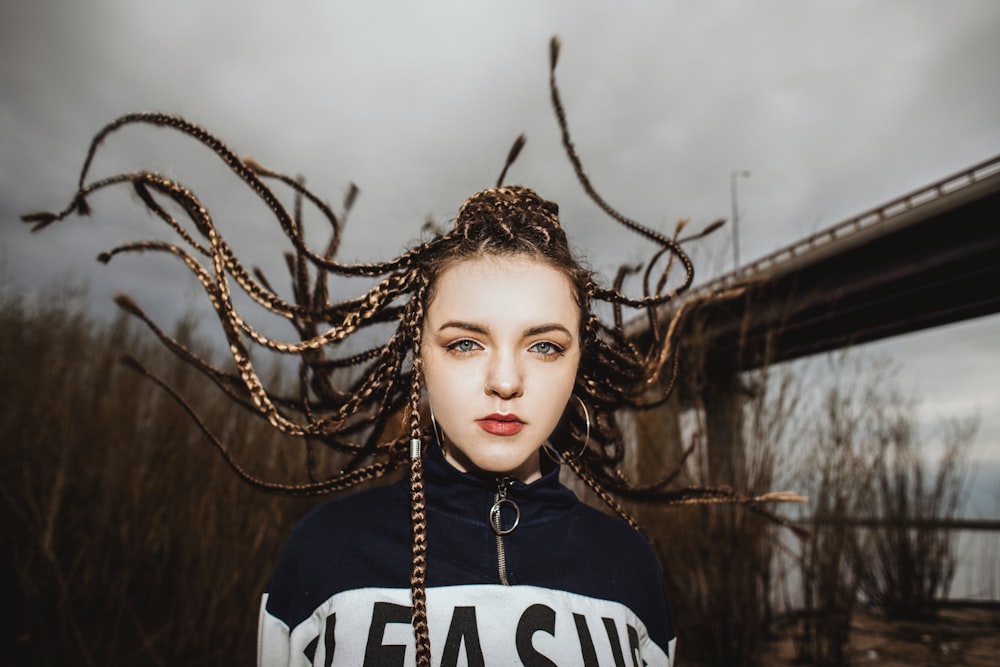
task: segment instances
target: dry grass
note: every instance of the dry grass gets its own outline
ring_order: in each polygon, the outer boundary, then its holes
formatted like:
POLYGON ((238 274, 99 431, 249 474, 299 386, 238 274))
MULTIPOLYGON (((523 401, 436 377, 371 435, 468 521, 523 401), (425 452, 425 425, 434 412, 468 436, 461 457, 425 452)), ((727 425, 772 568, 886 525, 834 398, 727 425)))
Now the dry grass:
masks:
POLYGON ((301 448, 280 440, 270 427, 248 418, 187 367, 121 318, 111 326, 97 326, 58 298, 36 307, 15 296, 0 303, 0 499, 2 534, 0 557, 7 622, 3 623, 2 652, 12 665, 73 665, 248 664, 254 660, 257 606, 284 538, 298 516, 317 501, 270 497, 241 484, 177 405, 151 382, 117 362, 123 350, 136 355, 183 391, 210 425, 257 471, 267 476, 286 474, 301 459, 301 448))
POLYGON ((932 619, 937 613, 937 601, 947 597, 957 564, 953 534, 949 530, 915 529, 906 525, 907 521, 955 519, 963 497, 965 473, 965 454, 977 428, 977 421, 969 419, 946 425, 942 456, 932 471, 920 454, 912 419, 905 405, 888 412, 879 427, 883 445, 880 460, 876 468, 875 501, 868 509, 868 517, 878 519, 891 517, 896 524, 873 529, 862 580, 862 589, 867 597, 890 617, 908 620, 932 619))
MULTIPOLYGON (((163 391, 117 361, 123 350, 135 355, 181 391, 252 472, 268 478, 291 479, 304 468, 302 443, 285 441, 270 427, 247 415, 125 319, 100 327, 69 305, 71 296, 37 305, 9 296, 0 308, 0 500, 0 582, 5 614, 0 649, 11 665, 201 665, 253 663, 258 600, 287 531, 317 499, 298 500, 265 495, 240 483, 185 414, 163 391)), ((775 558, 780 530, 756 514, 737 508, 715 506, 672 509, 632 507, 659 547, 678 622, 682 665, 779 665, 771 638, 782 633, 796 660, 822 664, 855 664, 868 654, 858 641, 878 618, 856 608, 861 582, 893 592, 904 590, 896 581, 862 566, 870 560, 898 572, 910 561, 925 568, 909 574, 924 580, 925 597, 939 598, 950 575, 950 535, 917 536, 924 542, 888 541, 880 551, 871 551, 874 537, 842 528, 818 529, 792 563, 803 583, 806 612, 791 629, 782 629, 771 606, 789 561, 775 558)), ((876 383, 834 387, 819 412, 801 404, 802 383, 788 373, 771 371, 742 377, 747 398, 740 427, 747 445, 739 488, 759 492, 789 487, 811 494, 810 517, 857 515, 863 507, 877 508, 891 519, 952 512, 960 484, 960 446, 929 483, 912 484, 915 470, 895 434, 908 433, 908 452, 917 449, 902 412, 894 412, 876 383), (788 443, 809 462, 808 475, 790 483, 788 443)), ((704 409, 689 411, 673 402, 635 422, 643 453, 637 471, 663 471, 679 456, 682 441, 706 430, 704 409)), ((687 484, 709 478, 705 456, 692 458, 680 481, 687 484)), ((180 323, 178 333, 189 338, 190 323, 180 323)), ((970 436, 960 429, 953 433, 956 444, 970 436)))
MULTIPOLYGON (((790 488, 811 497, 803 508, 778 508, 781 513, 797 515, 811 528, 811 538, 801 541, 753 513, 740 508, 713 506, 665 510, 654 507, 633 508, 659 548, 678 623, 680 665, 752 666, 774 664, 773 638, 782 637, 798 664, 847 665, 858 663, 858 619, 880 618, 889 623, 901 620, 901 610, 925 617, 937 612, 954 572, 953 537, 947 530, 903 528, 903 521, 954 517, 963 489, 963 454, 974 433, 974 424, 967 422, 950 428, 944 455, 931 472, 919 454, 923 449, 911 403, 901 400, 894 387, 891 366, 854 353, 832 356, 822 371, 826 384, 811 392, 801 369, 773 368, 741 375, 737 388, 745 402, 724 430, 740 432, 744 445, 735 486, 753 493, 790 488), (861 531, 844 520, 866 518, 885 520, 892 527, 861 531), (875 612, 862 608, 859 602, 865 595, 877 605, 875 612)), ((682 438, 703 439, 713 428, 704 405, 683 408, 675 400, 634 423, 640 462, 632 474, 666 469, 682 438)), ((684 483, 705 483, 712 479, 713 458, 701 444, 685 470, 684 483)))

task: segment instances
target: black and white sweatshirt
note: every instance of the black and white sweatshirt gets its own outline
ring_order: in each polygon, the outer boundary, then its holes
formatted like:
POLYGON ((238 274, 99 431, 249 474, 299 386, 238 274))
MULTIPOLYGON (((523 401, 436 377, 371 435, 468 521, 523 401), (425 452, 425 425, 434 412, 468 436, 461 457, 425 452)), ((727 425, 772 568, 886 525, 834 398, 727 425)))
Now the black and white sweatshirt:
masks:
MULTIPOLYGON (((583 504, 558 479, 558 468, 529 485, 457 471, 434 447, 425 464, 428 553, 427 580, 428 615, 433 665, 613 665, 617 667, 671 666, 676 638, 658 560, 647 541, 627 524, 583 504), (499 537, 491 526, 490 511, 502 493, 520 509, 520 520, 512 532, 499 537)), ((260 667, 312 665, 412 665, 415 658, 410 606, 411 532, 408 480, 333 499, 316 508, 295 528, 283 550, 261 607, 258 651, 260 667)), ((514 524, 513 503, 503 503, 503 529, 514 524)))

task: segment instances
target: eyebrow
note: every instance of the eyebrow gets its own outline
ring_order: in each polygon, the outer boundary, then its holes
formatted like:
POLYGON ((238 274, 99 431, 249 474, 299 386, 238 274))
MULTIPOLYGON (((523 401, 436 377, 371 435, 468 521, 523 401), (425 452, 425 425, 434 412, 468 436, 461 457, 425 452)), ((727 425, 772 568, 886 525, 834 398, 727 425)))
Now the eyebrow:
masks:
POLYGON ((487 329, 480 325, 468 322, 454 320, 446 322, 438 328, 438 332, 451 328, 455 328, 485 335, 489 333, 487 329))
POLYGON ((555 331, 564 333, 572 339, 573 337, 572 333, 563 325, 556 323, 552 323, 548 324, 545 324, 530 328, 525 333, 526 336, 531 336, 543 334, 555 331))
MULTIPOLYGON (((453 320, 445 323, 437 329, 439 332, 450 328, 454 328, 484 335, 489 335, 489 329, 479 324, 469 322, 453 320)), ((525 336, 534 336, 556 331, 564 333, 572 339, 573 335, 571 331, 561 324, 557 323, 546 323, 529 328, 524 333, 525 336)))

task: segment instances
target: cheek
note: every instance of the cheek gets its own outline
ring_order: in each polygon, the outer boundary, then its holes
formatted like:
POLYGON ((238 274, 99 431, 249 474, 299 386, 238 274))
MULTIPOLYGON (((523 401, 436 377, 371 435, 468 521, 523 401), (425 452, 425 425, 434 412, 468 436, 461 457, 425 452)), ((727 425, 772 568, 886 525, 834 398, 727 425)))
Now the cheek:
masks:
POLYGON ((454 372, 453 367, 424 355, 422 359, 423 386, 431 408, 439 417, 442 410, 446 410, 447 406, 451 405, 457 396, 461 396, 465 390, 462 384, 463 380, 468 380, 463 374, 454 372))
POLYGON ((547 420, 554 426, 561 418, 567 404, 571 401, 577 374, 577 366, 575 365, 565 367, 558 372, 546 376, 536 389, 533 395, 533 400, 538 402, 539 406, 544 406, 547 420))

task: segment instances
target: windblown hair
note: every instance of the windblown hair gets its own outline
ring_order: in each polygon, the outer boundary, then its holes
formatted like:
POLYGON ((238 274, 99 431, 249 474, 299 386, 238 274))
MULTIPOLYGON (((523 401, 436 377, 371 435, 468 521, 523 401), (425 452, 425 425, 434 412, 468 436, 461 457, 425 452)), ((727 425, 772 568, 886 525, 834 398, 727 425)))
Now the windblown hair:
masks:
POLYGON ((691 449, 658 483, 639 486, 620 473, 626 447, 615 416, 620 409, 646 409, 664 402, 676 375, 676 334, 680 320, 695 303, 689 300, 676 309, 667 327, 659 321, 660 308, 691 285, 694 268, 680 245, 687 239, 669 238, 618 213, 599 196, 586 175, 572 143, 555 79, 558 40, 551 43, 550 89, 566 152, 586 193, 605 213, 658 246, 643 272, 643 297, 631 298, 621 290, 625 277, 636 269, 622 269, 608 290, 573 257, 555 205, 525 187, 501 187, 508 169, 525 143, 522 136, 514 143, 496 186, 473 195, 461 207, 452 228, 386 262, 349 264, 336 261, 343 223, 358 191, 351 185, 341 217, 299 180, 269 170, 250 159, 241 159, 213 134, 179 117, 154 112, 125 115, 103 128, 92 140, 72 202, 63 212, 23 215, 37 230, 73 214, 89 214, 87 198, 97 190, 129 183, 145 206, 178 234, 186 246, 160 241, 122 243, 99 257, 104 262, 126 252, 165 252, 180 258, 201 282, 226 335, 237 372, 218 369, 167 334, 126 296, 117 297, 118 304, 145 322, 167 347, 198 369, 232 399, 283 432, 306 442, 308 483, 264 480, 247 471, 174 389, 129 357, 125 361, 157 382, 185 408, 236 473, 248 483, 263 490, 299 495, 337 492, 409 465, 413 531, 412 597, 419 664, 429 664, 425 582, 427 551, 421 444, 433 436, 421 418, 421 346, 424 315, 438 277, 451 263, 484 255, 529 256, 564 271, 573 286, 581 314, 581 358, 574 393, 590 411, 587 415, 571 401, 564 421, 549 440, 568 466, 607 504, 632 525, 636 525, 616 499, 634 499, 666 504, 736 502, 756 508, 769 497, 747 498, 727 488, 668 488, 691 449), (283 299, 259 270, 248 271, 219 232, 207 210, 188 188, 165 176, 143 170, 86 182, 97 149, 109 134, 134 123, 172 128, 197 140, 212 151, 267 204, 296 252, 287 256, 295 300, 283 299), (298 394, 287 396, 265 386, 248 351, 249 342, 299 358, 298 394), (238 312, 231 297, 231 281, 268 310, 290 321, 298 333, 297 341, 280 341, 256 331, 238 312), (307 200, 332 224, 331 238, 322 252, 309 248, 303 238, 302 207, 307 200), (369 326, 396 322, 385 341, 359 354, 328 357, 348 337, 364 340, 369 326), (623 307, 646 313, 653 336, 647 349, 640 349, 625 336, 623 307), (323 479, 315 469, 313 449, 322 446, 345 453, 348 461, 340 473, 323 479), (330 297, 332 276, 376 281, 361 297, 339 300, 330 297), (295 194, 291 213, 267 182, 280 182, 295 194), (177 220, 158 198, 172 201, 190 220, 188 227, 177 220), (605 323, 594 311, 598 302, 610 304, 614 321, 605 323), (679 264, 684 274, 677 285, 667 291, 668 276, 679 264), (666 255, 662 271, 651 288, 652 268, 666 255), (355 369, 345 385, 343 369, 355 369), (647 399, 658 386, 660 396, 647 399))

